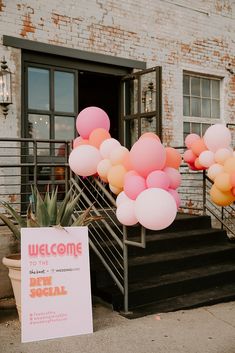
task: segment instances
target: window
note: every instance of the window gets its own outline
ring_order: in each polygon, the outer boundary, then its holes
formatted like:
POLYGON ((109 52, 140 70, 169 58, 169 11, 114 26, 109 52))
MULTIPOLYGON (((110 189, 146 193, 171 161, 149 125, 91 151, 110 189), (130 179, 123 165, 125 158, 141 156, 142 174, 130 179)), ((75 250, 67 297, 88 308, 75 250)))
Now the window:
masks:
POLYGON ((183 106, 184 124, 183 128, 184 134, 184 138, 190 133, 196 133, 202 136, 210 125, 216 123, 220 117, 220 79, 203 76, 195 75, 184 73, 183 78, 183 106))

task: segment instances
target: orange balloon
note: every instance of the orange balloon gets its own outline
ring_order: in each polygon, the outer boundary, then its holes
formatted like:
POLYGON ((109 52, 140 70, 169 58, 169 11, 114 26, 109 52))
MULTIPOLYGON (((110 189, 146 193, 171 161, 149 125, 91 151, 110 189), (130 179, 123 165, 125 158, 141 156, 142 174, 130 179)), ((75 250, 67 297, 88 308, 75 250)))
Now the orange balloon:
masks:
POLYGON ((224 171, 228 173, 230 173, 235 172, 235 157, 231 157, 227 159, 224 164, 224 171))
POLYGON ((219 173, 215 178, 214 183, 219 190, 225 192, 231 190, 232 186, 230 179, 230 174, 223 172, 221 173, 219 173))
POLYGON ((203 151, 208 150, 204 142, 203 138, 200 138, 193 142, 192 147, 191 145, 191 149, 195 155, 196 154, 198 157, 203 151))
POLYGON ((234 202, 235 198, 231 191, 225 192, 220 191, 216 186, 214 183, 210 191, 210 195, 213 202, 216 204, 220 206, 227 206, 234 202))
POLYGON ((109 187, 111 191, 112 192, 116 195, 117 195, 123 190, 121 187, 121 189, 109 184, 109 187))
POLYGON ((171 167, 177 169, 178 169, 182 161, 182 158, 179 152, 174 148, 170 147, 166 147, 165 149, 166 153, 166 162, 165 166, 167 167, 171 167))
POLYGON ((109 184, 117 188, 122 189, 124 184, 124 178, 127 171, 126 170, 123 165, 116 165, 111 167, 108 173, 107 179, 108 179, 109 184))
POLYGON ((234 186, 235 188, 235 172, 232 172, 230 175, 230 182, 233 188, 234 186))
POLYGON ((122 163, 124 167, 127 171, 133 170, 133 167, 130 160, 130 153, 126 153, 128 154, 125 154, 123 158, 122 163))
POLYGON ((90 135, 89 138, 89 143, 93 146, 97 148, 99 148, 102 142, 107 139, 111 138, 111 136, 108 131, 102 128, 98 128, 94 130, 93 130, 90 135))

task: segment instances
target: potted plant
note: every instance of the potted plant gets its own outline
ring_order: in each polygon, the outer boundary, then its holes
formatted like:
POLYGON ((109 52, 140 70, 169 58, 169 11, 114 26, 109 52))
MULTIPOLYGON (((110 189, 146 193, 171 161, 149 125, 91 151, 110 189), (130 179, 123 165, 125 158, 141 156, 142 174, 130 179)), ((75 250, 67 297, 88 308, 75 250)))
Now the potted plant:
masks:
MULTIPOLYGON (((32 188, 32 196, 27 211, 26 217, 23 217, 17 213, 13 207, 8 202, 1 202, 1 203, 8 213, 13 217, 14 222, 4 214, 0 212, 0 218, 3 222, 11 231, 16 242, 20 245, 21 237, 21 228, 28 227, 55 227, 78 226, 86 226, 91 222, 102 218, 98 216, 90 215, 91 207, 88 208, 74 216, 74 209, 79 199, 80 195, 74 196, 71 188, 65 196, 64 200, 59 203, 57 200, 58 193, 56 188, 51 193, 47 191, 43 199, 37 188, 32 188)), ((19 316, 21 319, 21 259, 20 252, 16 254, 12 254, 4 257, 2 261, 4 265, 8 267, 9 271, 9 275, 11 282, 19 316)))

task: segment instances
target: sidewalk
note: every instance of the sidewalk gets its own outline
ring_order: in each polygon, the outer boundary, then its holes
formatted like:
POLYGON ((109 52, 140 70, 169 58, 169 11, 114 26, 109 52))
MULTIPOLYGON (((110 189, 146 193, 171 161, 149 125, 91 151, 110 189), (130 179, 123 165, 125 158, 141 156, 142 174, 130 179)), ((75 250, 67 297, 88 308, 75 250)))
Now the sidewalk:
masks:
POLYGON ((93 314, 94 320, 94 333, 90 335, 76 336, 58 339, 22 344, 20 342, 20 325, 16 315, 10 316, 3 315, 3 311, 0 311, 0 352, 9 353, 40 353, 44 352, 49 353, 73 353, 77 352, 82 353, 235 353, 235 302, 230 302, 213 306, 175 312, 152 315, 137 319, 129 320, 112 311, 110 308, 99 303, 95 305, 93 314))

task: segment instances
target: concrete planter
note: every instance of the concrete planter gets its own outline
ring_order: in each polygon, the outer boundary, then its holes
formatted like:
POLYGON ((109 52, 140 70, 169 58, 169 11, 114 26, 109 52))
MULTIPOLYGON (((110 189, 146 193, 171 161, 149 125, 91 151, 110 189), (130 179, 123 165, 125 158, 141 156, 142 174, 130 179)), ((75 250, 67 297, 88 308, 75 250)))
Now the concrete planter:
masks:
POLYGON ((21 259, 20 254, 15 254, 4 257, 2 260, 3 264, 8 268, 9 272, 8 274, 10 278, 16 303, 16 305, 19 317, 19 320, 21 320, 21 259))

